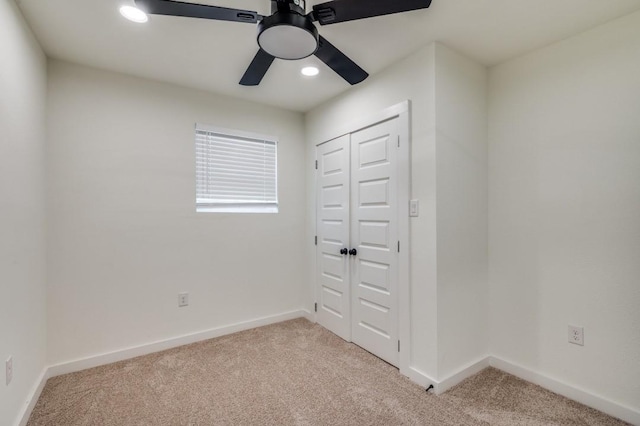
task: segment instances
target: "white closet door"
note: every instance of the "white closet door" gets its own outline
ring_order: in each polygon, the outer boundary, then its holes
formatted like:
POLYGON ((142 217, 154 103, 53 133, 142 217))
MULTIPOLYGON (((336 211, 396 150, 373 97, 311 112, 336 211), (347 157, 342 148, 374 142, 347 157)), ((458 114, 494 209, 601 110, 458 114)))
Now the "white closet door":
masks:
POLYGON ((348 256, 339 252, 349 247, 349 219, 350 215, 349 196, 349 135, 318 145, 316 154, 318 165, 316 186, 317 206, 317 251, 317 282, 319 286, 317 312, 317 321, 326 328, 346 340, 350 341, 351 335, 349 261, 348 256))
POLYGON ((397 119, 393 119, 351 134, 351 216, 350 236, 351 248, 357 249, 357 254, 349 256, 351 265, 352 341, 370 352, 395 366, 399 365, 398 332, 398 267, 397 172, 398 140, 397 119))

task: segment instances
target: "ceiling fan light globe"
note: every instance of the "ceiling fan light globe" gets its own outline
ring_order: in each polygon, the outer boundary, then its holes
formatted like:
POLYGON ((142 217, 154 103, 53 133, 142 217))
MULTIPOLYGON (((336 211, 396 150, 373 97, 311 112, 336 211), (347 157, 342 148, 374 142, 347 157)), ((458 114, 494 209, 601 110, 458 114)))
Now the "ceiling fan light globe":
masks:
POLYGON ((277 13, 273 15, 265 18, 258 24, 258 43, 262 50, 277 58, 288 60, 295 60, 305 58, 315 53, 318 47, 318 40, 319 38, 317 30, 308 18, 302 16, 294 13, 277 13))

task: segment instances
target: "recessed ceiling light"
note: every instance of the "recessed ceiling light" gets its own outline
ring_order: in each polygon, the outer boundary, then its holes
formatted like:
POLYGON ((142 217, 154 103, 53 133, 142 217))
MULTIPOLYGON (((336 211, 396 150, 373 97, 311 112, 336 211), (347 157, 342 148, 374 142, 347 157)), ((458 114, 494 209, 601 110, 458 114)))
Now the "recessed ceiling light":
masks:
POLYGON ((122 6, 119 10, 122 16, 131 21, 138 23, 144 23, 148 21, 148 17, 146 13, 139 9, 135 7, 129 6, 122 6))
POLYGON ((317 67, 309 66, 301 69, 301 73, 305 76, 309 76, 309 77, 318 75, 319 74, 319 70, 317 67))

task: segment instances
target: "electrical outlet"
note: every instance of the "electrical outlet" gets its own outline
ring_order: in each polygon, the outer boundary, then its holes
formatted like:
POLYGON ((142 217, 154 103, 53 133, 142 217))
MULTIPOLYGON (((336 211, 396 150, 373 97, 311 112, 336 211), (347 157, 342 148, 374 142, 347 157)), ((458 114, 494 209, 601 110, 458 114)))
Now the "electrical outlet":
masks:
POLYGON ((11 355, 6 361, 5 365, 6 375, 6 383, 7 387, 11 382, 13 377, 13 361, 11 355))
POLYGON ((568 339, 569 343, 575 344, 577 345, 584 346, 584 331, 583 327, 578 327, 569 325, 568 328, 568 339))
POLYGON ((188 306, 189 302, 189 297, 188 293, 179 293, 178 298, 178 305, 179 307, 183 307, 188 306))

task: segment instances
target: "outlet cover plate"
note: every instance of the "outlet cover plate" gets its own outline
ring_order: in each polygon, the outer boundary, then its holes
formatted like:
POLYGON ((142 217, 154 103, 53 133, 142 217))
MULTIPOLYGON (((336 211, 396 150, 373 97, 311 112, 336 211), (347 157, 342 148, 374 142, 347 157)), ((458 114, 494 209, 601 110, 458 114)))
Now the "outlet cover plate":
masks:
POLYGON ((584 328, 582 327, 573 326, 569 325, 568 328, 568 339, 569 343, 575 344, 577 345, 584 346, 584 328))
POLYGON ((185 307, 189 305, 189 297, 188 293, 179 293, 178 298, 178 306, 181 307, 185 307))

